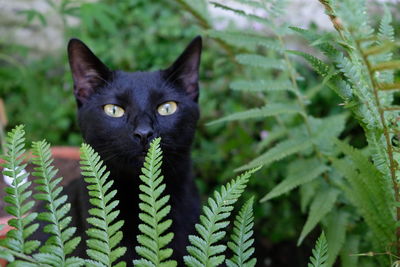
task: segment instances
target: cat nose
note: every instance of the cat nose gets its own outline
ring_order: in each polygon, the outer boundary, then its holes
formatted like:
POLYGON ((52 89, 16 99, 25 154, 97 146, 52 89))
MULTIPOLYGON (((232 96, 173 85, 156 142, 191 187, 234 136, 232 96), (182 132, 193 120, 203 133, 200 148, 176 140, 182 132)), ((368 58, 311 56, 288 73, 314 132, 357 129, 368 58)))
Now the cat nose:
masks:
POLYGON ((140 140, 142 144, 146 144, 153 135, 153 130, 149 127, 145 127, 141 128, 137 128, 134 132, 134 136, 140 140))

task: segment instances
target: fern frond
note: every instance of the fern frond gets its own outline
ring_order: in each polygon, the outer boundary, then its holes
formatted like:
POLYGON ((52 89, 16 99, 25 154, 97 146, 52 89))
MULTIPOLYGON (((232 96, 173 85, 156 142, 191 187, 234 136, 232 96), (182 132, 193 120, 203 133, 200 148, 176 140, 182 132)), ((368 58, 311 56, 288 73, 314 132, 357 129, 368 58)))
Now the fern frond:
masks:
POLYGON ((252 21, 265 25, 265 26, 273 28, 274 26, 270 21, 263 17, 247 12, 243 11, 243 10, 231 7, 224 4, 218 3, 213 1, 209 2, 214 5, 217 8, 219 8, 226 11, 229 11, 235 14, 243 17, 252 21))
MULTIPOLYGON (((109 191, 114 181, 108 179, 109 175, 99 155, 87 144, 82 144, 80 151, 81 153, 81 169, 85 182, 89 184, 88 189, 90 197, 90 202, 94 207, 89 210, 90 217, 86 220, 93 226, 86 232, 89 238, 87 241, 87 255, 93 260, 107 266, 112 266, 116 260, 125 254, 127 248, 118 246, 123 234, 120 229, 124 225, 122 220, 114 222, 119 213, 116 207, 119 201, 112 198, 117 194, 116 190, 109 191)), ((125 266, 126 262, 120 262, 117 266, 125 266)))
POLYGON ((329 251, 328 258, 326 262, 328 266, 333 266, 340 251, 341 250, 346 239, 346 231, 349 214, 346 212, 338 211, 331 214, 327 227, 327 232, 326 236, 329 247, 329 251))
POLYGON ((257 260, 251 257, 254 252, 254 248, 252 247, 254 240, 252 237, 253 233, 252 229, 254 225, 253 208, 254 197, 251 197, 242 207, 235 219, 234 224, 233 232, 231 236, 231 240, 228 244, 228 247, 232 250, 233 254, 232 258, 226 260, 227 267, 237 267, 242 266, 251 267, 255 266, 257 260))
POLYGON ((297 244, 300 245, 304 239, 311 231, 321 220, 323 218, 333 209, 334 205, 339 194, 339 191, 335 189, 324 189, 326 190, 319 191, 311 204, 310 209, 307 220, 303 228, 298 241, 297 244))
POLYGON ((307 267, 327 267, 326 263, 328 256, 328 245, 324 232, 322 232, 316 243, 315 247, 312 251, 313 254, 310 258, 310 262, 307 267))
POLYGON ((320 163, 320 161, 316 159, 301 159, 291 163, 288 168, 288 175, 286 179, 285 179, 275 187, 265 196, 259 201, 263 202, 279 196, 290 191, 295 188, 303 184, 305 184, 315 179, 325 172, 330 169, 325 165, 320 163))
MULTIPOLYGON (((60 184, 62 178, 56 178, 57 170, 51 165, 53 161, 51 157, 50 145, 45 141, 34 142, 32 146, 34 155, 33 162, 36 166, 33 175, 37 177, 35 181, 38 185, 36 188, 39 193, 33 195, 37 199, 48 203, 46 206, 49 212, 43 212, 39 214, 38 219, 50 223, 44 227, 44 231, 52 235, 40 249, 40 253, 32 256, 40 262, 54 266, 65 266, 67 262, 67 255, 73 252, 80 241, 80 237, 73 237, 77 227, 67 227, 71 221, 71 216, 66 216, 70 209, 70 204, 65 202, 67 201, 67 195, 61 195, 62 187, 60 184)), ((76 265, 83 265, 84 261, 78 258, 75 258, 76 265)))
POLYGON ((235 170, 236 171, 241 171, 253 168, 257 166, 269 164, 282 159, 289 156, 312 147, 312 141, 307 137, 302 136, 298 136, 293 138, 282 141, 276 144, 276 145, 260 156, 254 159, 249 163, 235 170))
POLYGON ((177 266, 177 262, 173 260, 169 260, 173 252, 171 248, 165 248, 172 240, 174 235, 172 232, 166 233, 167 229, 172 225, 172 219, 164 220, 171 210, 171 206, 167 204, 170 197, 169 195, 162 196, 166 186, 163 182, 163 176, 161 175, 162 153, 160 146, 161 138, 156 138, 151 143, 142 170, 143 175, 139 176, 143 183, 139 188, 142 192, 139 196, 141 202, 139 205, 141 212, 138 217, 144 222, 138 226, 141 234, 136 237, 140 245, 135 247, 136 252, 144 258, 132 261, 135 266, 177 266))
POLYGON ((218 39, 224 41, 230 45, 238 47, 248 49, 246 50, 254 51, 258 46, 262 46, 274 51, 281 53, 282 52, 282 48, 278 41, 269 37, 264 36, 256 33, 251 33, 239 31, 235 32, 236 31, 222 31, 210 30, 206 32, 210 37, 218 39))
POLYGON ((295 90, 293 90, 290 81, 286 80, 282 81, 271 81, 261 80, 253 81, 237 80, 239 81, 235 81, 230 84, 230 88, 234 90, 252 92, 263 92, 284 91, 290 91, 295 93, 295 90))
POLYGON ((216 120, 209 123, 206 125, 211 125, 224 122, 233 121, 252 119, 263 118, 273 116, 280 114, 288 114, 299 113, 302 111, 296 105, 292 104, 272 103, 260 108, 256 108, 240 112, 235 113, 216 120))
POLYGON ((3 174, 12 178, 12 186, 5 188, 7 194, 4 198, 4 201, 9 204, 5 209, 9 215, 15 216, 7 222, 13 229, 8 232, 6 239, 2 241, 2 245, 17 253, 29 255, 33 252, 40 246, 40 242, 36 240, 27 240, 37 229, 40 225, 37 223, 33 223, 37 217, 37 212, 31 212, 35 202, 27 199, 32 195, 32 191, 28 189, 32 182, 29 181, 25 183, 23 181, 28 177, 28 173, 23 172, 27 165, 22 163, 23 161, 23 155, 25 152, 25 139, 24 137, 25 133, 22 125, 16 127, 10 132, 6 138, 6 145, 7 151, 3 159, 5 160, 3 174))
POLYGON ((234 180, 230 182, 225 186, 222 186, 220 192, 216 191, 214 193, 214 198, 209 198, 206 206, 203 207, 203 215, 200 216, 200 222, 195 226, 198 236, 192 235, 189 236, 189 240, 191 245, 186 248, 190 255, 184 257, 185 264, 190 267, 205 266, 210 267, 219 265, 224 261, 225 257, 222 253, 226 250, 226 245, 217 245, 216 243, 222 239, 227 233, 223 230, 228 226, 229 222, 227 219, 230 215, 234 205, 244 190, 251 174, 260 169, 260 166, 247 172, 239 176, 234 180))
POLYGON ((336 143, 339 149, 348 157, 345 160, 333 159, 333 166, 346 178, 349 183, 349 187, 345 191, 348 198, 359 210, 362 216, 373 232, 380 249, 384 249, 386 245, 392 243, 396 226, 391 209, 394 205, 394 201, 388 182, 380 171, 370 162, 368 158, 359 151, 344 143, 337 141, 336 143))
POLYGON ((241 64, 259 68, 270 69, 282 70, 284 69, 284 65, 281 59, 275 59, 268 57, 264 56, 255 54, 240 54, 235 57, 237 61, 241 64))

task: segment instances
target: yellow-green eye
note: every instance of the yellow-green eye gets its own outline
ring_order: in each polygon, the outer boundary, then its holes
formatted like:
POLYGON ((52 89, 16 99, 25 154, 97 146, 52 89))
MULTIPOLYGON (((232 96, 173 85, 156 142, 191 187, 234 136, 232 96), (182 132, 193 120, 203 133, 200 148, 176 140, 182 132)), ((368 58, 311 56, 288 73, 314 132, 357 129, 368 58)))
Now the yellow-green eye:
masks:
POLYGON ((125 112, 124 109, 116 105, 112 104, 108 104, 103 107, 104 111, 108 116, 115 117, 121 117, 123 116, 125 112))
POLYGON ((169 101, 160 105, 157 109, 158 113, 163 116, 171 115, 172 114, 176 112, 177 108, 177 103, 173 101, 169 101))

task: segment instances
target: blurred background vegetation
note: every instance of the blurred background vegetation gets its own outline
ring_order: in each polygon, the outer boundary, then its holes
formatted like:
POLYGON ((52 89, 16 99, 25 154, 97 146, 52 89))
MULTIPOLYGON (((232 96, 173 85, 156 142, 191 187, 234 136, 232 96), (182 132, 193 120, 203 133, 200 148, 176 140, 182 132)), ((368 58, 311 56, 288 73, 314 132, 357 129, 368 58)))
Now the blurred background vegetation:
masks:
MULTIPOLYGON (((35 8, 25 8, 24 1, 12 11, 11 16, 0 18, 2 29, 0 39, 0 97, 4 100, 8 121, 7 130, 21 123, 26 125, 27 139, 38 140, 45 138, 54 145, 78 146, 82 140, 77 126, 75 100, 72 93, 72 81, 66 57, 66 45, 70 37, 80 38, 111 68, 131 71, 142 70, 152 70, 166 67, 174 60, 193 37, 200 34, 204 37, 204 47, 201 66, 201 117, 194 146, 193 157, 197 181, 204 197, 233 175, 233 170, 256 158, 268 143, 264 142, 275 123, 272 119, 235 122, 207 126, 206 124, 225 115, 263 105, 266 100, 259 95, 230 90, 228 85, 239 76, 243 78, 272 77, 277 75, 275 70, 250 69, 236 63, 233 56, 244 50, 210 37, 209 30, 219 26, 220 21, 211 19, 206 2, 198 0, 193 6, 188 6, 186 1, 176 0, 149 1, 145 0, 106 0, 100 1, 44 0, 35 8), (58 32, 45 40, 41 40, 41 48, 31 46, 36 34, 21 35, 21 31, 47 28, 54 25, 58 32), (40 10, 44 4, 51 12, 40 10)), ((292 192, 285 197, 255 205, 257 252, 258 264, 266 266, 305 266, 315 239, 320 232, 316 231, 305 241, 300 249, 295 245, 307 215, 302 211, 297 190, 292 192)), ((316 118, 338 113, 341 109, 339 97, 323 85, 317 75, 302 61, 295 61, 297 70, 300 74, 299 87, 309 98, 307 104, 308 112, 316 118)), ((246 193, 260 199, 276 185, 286 174, 287 161, 280 161, 265 168, 254 177, 246 193)), ((366 144, 362 132, 357 123, 349 119, 341 136, 349 139, 354 146, 362 147, 366 144)), ((285 39, 288 46, 300 47, 304 44, 293 35, 286 35, 285 39)), ((235 30, 235 24, 225 23, 226 29, 235 30)), ((301 16, 294 10, 286 10, 293 16, 301 16)), ((262 52, 273 57, 275 52, 267 50, 262 52)), ((257 25, 240 25, 244 27, 257 27, 257 25)), ((399 20, 393 19, 399 28, 399 20)), ((317 24, 308 25, 317 29, 317 24)), ((379 18, 379 9, 375 16, 379 18)))

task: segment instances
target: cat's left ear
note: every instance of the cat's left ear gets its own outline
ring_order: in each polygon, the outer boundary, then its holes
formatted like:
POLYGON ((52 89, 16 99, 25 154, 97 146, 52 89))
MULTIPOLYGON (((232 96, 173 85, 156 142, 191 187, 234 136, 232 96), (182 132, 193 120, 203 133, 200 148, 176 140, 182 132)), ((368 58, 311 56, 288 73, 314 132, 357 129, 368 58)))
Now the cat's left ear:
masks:
POLYGON ((183 88, 186 92, 194 101, 198 102, 199 90, 198 82, 199 74, 199 69, 202 47, 202 40, 201 36, 196 36, 190 43, 183 52, 173 64, 169 68, 164 71, 164 78, 168 81, 176 83, 178 86, 183 88))

